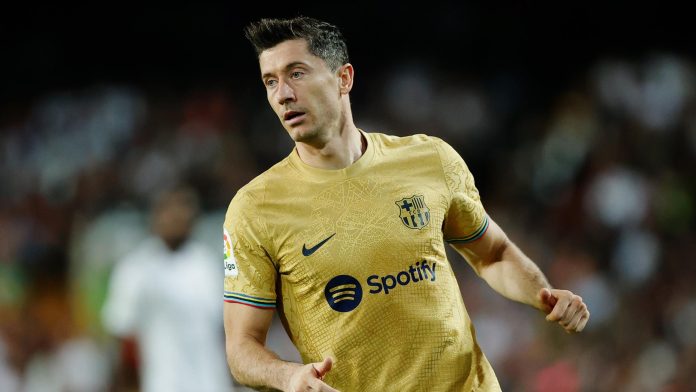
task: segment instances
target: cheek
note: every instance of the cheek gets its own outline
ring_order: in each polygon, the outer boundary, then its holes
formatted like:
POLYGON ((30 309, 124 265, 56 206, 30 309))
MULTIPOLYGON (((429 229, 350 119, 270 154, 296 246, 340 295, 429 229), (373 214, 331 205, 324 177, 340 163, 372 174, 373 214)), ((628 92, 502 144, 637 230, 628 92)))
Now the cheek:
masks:
POLYGON ((276 114, 281 115, 282 111, 282 105, 279 105, 272 95, 268 94, 267 99, 269 104, 272 109, 276 114))
POLYGON ((317 103, 321 107, 322 111, 326 112, 335 113, 340 111, 340 97, 338 93, 332 89, 324 88, 317 92, 315 96, 318 98, 317 103))

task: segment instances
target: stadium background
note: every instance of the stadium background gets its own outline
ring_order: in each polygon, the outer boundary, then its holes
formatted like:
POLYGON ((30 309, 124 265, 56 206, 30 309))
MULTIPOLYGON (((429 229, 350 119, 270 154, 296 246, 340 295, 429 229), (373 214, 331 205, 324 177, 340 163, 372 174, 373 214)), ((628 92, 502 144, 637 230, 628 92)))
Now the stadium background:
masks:
MULTIPOLYGON (((454 255, 465 302, 478 330, 481 343, 506 391, 684 391, 696 389, 696 259, 696 84, 695 51, 686 12, 671 5, 587 4, 577 7, 525 3, 509 6, 434 4, 412 9, 397 1, 373 5, 351 4, 298 7, 259 5, 242 12, 236 4, 144 6, 52 6, 6 10, 0 17, 2 50, 0 132, 0 391, 22 385, 32 390, 113 390, 113 343, 100 325, 98 314, 111 267, 147 230, 147 203, 157 190, 182 179, 195 185, 205 211, 195 234, 219 252, 222 215, 236 189, 286 154, 292 146, 266 103, 253 52, 242 36, 243 25, 257 17, 305 14, 333 21, 343 30, 357 75, 351 101, 359 128, 397 134, 423 132, 440 136, 456 147, 470 165, 488 212, 543 269, 553 285, 577 291, 589 305, 593 316, 584 333, 569 337, 531 309, 502 299, 478 280, 462 260, 454 255)), ((271 342, 289 358, 295 354, 280 334, 271 342)))

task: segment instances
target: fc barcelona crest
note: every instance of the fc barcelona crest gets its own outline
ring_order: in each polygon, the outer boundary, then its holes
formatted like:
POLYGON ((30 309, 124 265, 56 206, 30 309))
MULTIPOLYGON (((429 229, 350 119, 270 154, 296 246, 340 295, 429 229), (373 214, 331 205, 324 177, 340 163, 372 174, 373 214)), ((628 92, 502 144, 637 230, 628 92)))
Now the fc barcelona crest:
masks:
POLYGON ((394 203, 399 207, 400 213, 400 217, 403 224, 409 228, 414 229, 421 229, 427 225, 428 225, 430 218, 430 211, 424 201, 424 195, 415 195, 410 198, 404 198, 394 203))

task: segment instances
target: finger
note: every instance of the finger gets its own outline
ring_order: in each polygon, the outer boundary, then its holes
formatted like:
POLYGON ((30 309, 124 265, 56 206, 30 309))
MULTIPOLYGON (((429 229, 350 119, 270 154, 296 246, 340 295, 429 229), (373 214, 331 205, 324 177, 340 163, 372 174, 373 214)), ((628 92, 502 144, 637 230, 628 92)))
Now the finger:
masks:
POLYGON ((550 290, 546 288, 544 288, 539 291, 539 296, 544 312, 549 313, 553 308, 557 301, 557 300, 552 294, 550 290))
POLYGON ((333 359, 330 357, 326 357, 322 362, 318 363, 314 363, 313 366, 316 372, 318 377, 322 378, 326 373, 331 370, 333 363, 333 359))
POLYGON ((572 322, 578 314, 584 313, 586 311, 586 307, 582 301, 581 297, 574 295, 571 297, 569 305, 559 320, 559 324, 565 327, 569 327, 572 322))
POLYGON ((559 298, 552 311, 547 315, 546 320, 549 321, 557 321, 561 319, 569 305, 570 301, 567 296, 563 296, 559 298))
POLYGON ((556 299, 548 288, 544 288, 540 290, 540 295, 542 302, 551 306, 555 305, 556 299))
POLYGON ((565 327, 567 331, 572 332, 578 332, 577 328, 582 318, 586 313, 586 310, 583 305, 583 307, 577 311, 571 320, 566 327, 565 327))
POLYGON ((577 328, 576 327, 577 332, 581 332, 585 327, 588 321, 589 321, 590 315, 589 311, 583 315, 579 324, 577 328))

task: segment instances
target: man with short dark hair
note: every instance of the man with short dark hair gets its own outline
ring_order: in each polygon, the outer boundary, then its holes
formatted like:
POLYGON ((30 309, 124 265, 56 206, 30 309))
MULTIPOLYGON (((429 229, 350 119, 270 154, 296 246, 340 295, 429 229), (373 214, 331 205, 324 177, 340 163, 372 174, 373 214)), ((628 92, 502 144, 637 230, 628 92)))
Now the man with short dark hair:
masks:
POLYGON ((450 243, 491 287, 508 298, 539 308, 570 332, 582 331, 590 315, 581 298, 568 291, 552 289, 536 265, 523 254, 485 212, 471 174, 458 152, 438 138, 421 135, 400 138, 358 129, 353 122, 349 98, 355 76, 342 35, 334 25, 303 16, 290 20, 264 19, 247 27, 246 34, 256 49, 268 101, 296 146, 289 156, 239 190, 230 204, 224 225, 225 253, 225 323, 229 369, 244 384, 290 391, 336 391, 434 390, 441 391, 500 390, 493 370, 477 344, 473 325, 466 311, 457 282, 445 252, 445 243, 450 243), (263 345, 276 306, 306 365, 284 362, 263 345))

